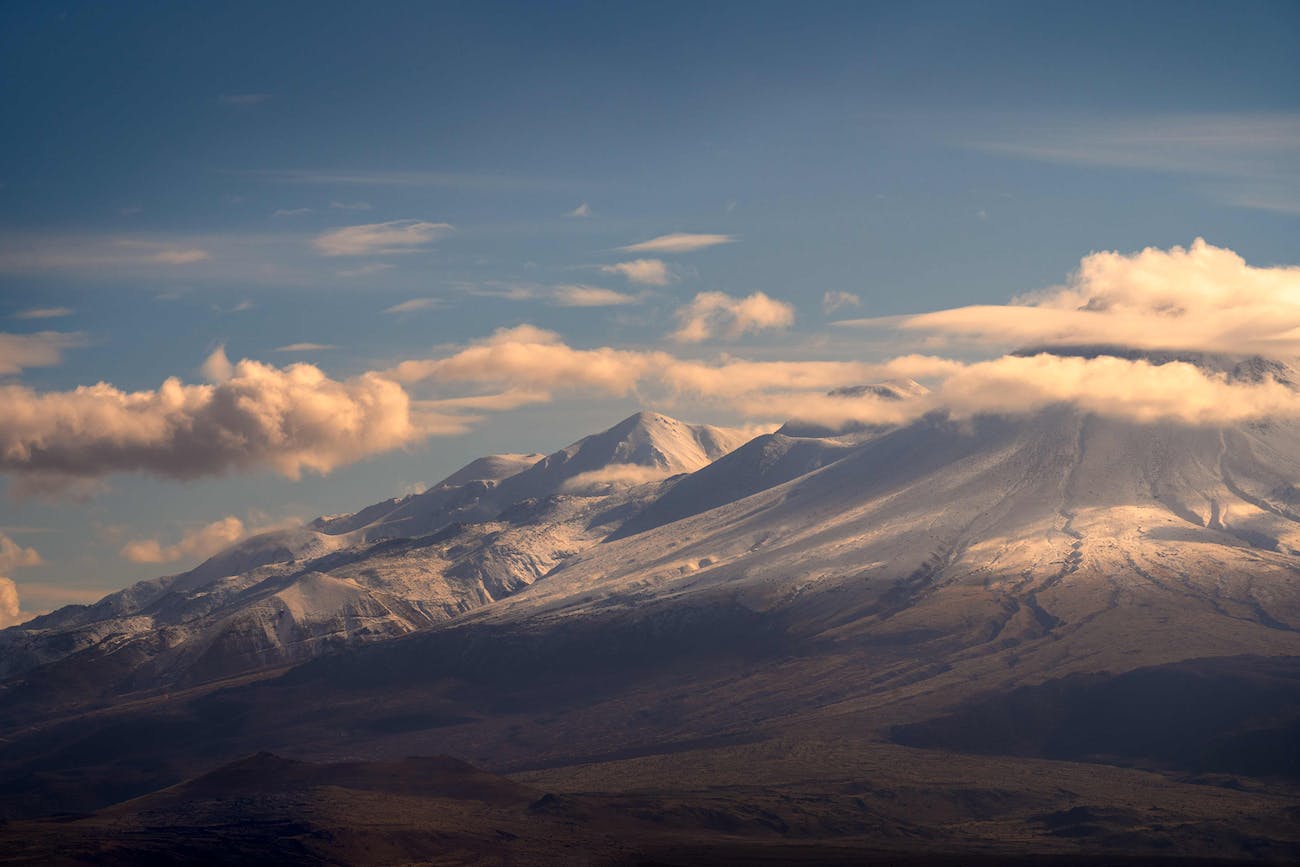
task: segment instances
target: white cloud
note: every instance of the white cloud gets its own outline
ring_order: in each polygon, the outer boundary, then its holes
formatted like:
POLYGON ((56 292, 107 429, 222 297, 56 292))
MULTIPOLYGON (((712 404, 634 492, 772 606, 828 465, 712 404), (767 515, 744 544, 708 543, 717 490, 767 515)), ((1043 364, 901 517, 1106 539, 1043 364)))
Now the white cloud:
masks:
POLYGON ((735 339, 746 333, 764 330, 788 328, 794 321, 794 310, 791 305, 771 298, 762 292, 757 292, 743 298, 735 298, 720 292, 698 293, 691 302, 677 311, 679 327, 671 336, 677 342, 696 343, 719 338, 735 339))
POLYGON ((0 376, 16 374, 27 368, 52 366, 60 364, 65 350, 86 345, 82 334, 47 331, 31 334, 14 334, 0 332, 0 376))
POLYGON ((289 353, 302 352, 323 351, 337 349, 338 347, 334 345, 309 342, 300 342, 281 346, 276 348, 275 351, 289 353))
POLYGON ((363 201, 347 202, 339 201, 335 200, 330 202, 329 207, 333 209, 360 211, 368 211, 372 209, 371 204, 363 201))
POLYGON ((32 320, 63 317, 71 315, 76 311, 67 307, 40 307, 25 309, 12 314, 13 318, 24 320, 32 320))
POLYGON ((301 216, 313 213, 313 209, 308 207, 301 207, 290 209, 279 209, 273 212, 272 216, 280 218, 301 216))
POLYGON ((391 306, 381 311, 388 314, 398 314, 422 311, 441 307, 443 302, 437 298, 424 297, 411 299, 391 306))
POLYGON ((566 216, 573 218, 583 218, 591 216, 591 210, 587 202, 583 202, 572 210, 566 213, 566 216))
POLYGON ((354 256, 385 255, 418 252, 455 229, 449 223, 438 223, 408 219, 350 226, 323 232, 312 241, 312 245, 322 254, 328 256, 354 256))
POLYGON ((846 307, 852 306, 856 307, 862 303, 858 295, 844 291, 828 291, 823 294, 822 305, 823 312, 828 315, 846 307))
POLYGON ((724 234, 706 234, 672 233, 620 248, 627 252, 672 253, 683 253, 734 242, 737 238, 724 234))
POLYGON ((672 281, 673 276, 669 268, 662 260, 648 258, 634 260, 599 267, 602 272, 621 275, 630 282, 646 285, 662 286, 667 285, 672 281))
POLYGON ((550 297, 555 305, 563 307, 598 307, 630 305, 640 303, 640 299, 634 296, 599 287, 577 284, 567 284, 553 287, 550 297))

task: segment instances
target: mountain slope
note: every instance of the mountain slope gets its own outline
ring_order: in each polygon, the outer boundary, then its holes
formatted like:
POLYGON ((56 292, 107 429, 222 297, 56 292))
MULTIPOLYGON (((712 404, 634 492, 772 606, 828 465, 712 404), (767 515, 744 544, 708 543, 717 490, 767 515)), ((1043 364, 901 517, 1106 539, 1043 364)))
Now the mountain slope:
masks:
POLYGON ((590 436, 542 460, 535 455, 503 455, 477 460, 423 494, 379 503, 351 515, 319 518, 305 527, 265 534, 235 545, 187 573, 140 583, 91 606, 74 606, 0 633, 0 674, 17 675, 44 666, 43 680, 101 693, 194 683, 301 660, 350 644, 386 639, 426 627, 519 591, 572 555, 600 541, 660 492, 665 477, 699 468, 745 438, 739 431, 685 424, 656 414, 640 413, 604 432, 590 436))

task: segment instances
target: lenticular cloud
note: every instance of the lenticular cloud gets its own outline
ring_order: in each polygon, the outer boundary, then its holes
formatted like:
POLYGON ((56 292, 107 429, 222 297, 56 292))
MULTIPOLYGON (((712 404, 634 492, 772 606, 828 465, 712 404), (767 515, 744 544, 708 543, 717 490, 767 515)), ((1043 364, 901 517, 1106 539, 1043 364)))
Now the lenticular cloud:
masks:
POLYGON ((904 318, 902 328, 966 338, 993 344, 1017 343, 1047 346, 1065 343, 1109 343, 1132 347, 1289 356, 1300 354, 1300 267, 1251 267, 1236 253, 1198 239, 1189 248, 1145 249, 1131 256, 1107 251, 1087 256, 1069 283, 1020 298, 1014 304, 970 306, 904 318))

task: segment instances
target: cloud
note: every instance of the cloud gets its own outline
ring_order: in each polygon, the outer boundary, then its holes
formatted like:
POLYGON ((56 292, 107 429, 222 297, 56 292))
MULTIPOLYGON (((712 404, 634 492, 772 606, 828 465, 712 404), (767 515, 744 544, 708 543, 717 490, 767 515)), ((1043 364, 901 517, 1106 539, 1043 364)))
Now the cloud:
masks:
POLYGON ((311 243, 324 256, 356 256, 383 255, 418 252, 455 229, 450 224, 413 220, 396 220, 385 222, 350 226, 327 231, 318 235, 311 243))
POLYGON ((1017 131, 1013 137, 988 139, 971 143, 971 147, 988 152, 1056 163, 1181 172, 1254 176, 1275 174, 1300 152, 1300 114, 1199 114, 1099 120, 1092 118, 1017 131))
POLYGON ((591 210, 587 202, 583 202, 572 210, 566 213, 566 216, 573 218, 585 218, 591 216, 591 210))
POLYGON ((45 331, 31 334, 14 334, 0 332, 0 376, 16 374, 27 368, 52 366, 60 364, 65 350, 86 345, 84 336, 78 333, 45 331))
POLYGON ((172 562, 184 559, 204 559, 258 532, 248 529, 242 520, 234 516, 228 516, 184 534, 180 540, 170 545, 165 545, 154 539, 133 540, 124 545, 119 553, 123 558, 136 563, 157 563, 172 562))
MULTIPOLYGON (((1024 296, 1009 305, 978 305, 928 313, 890 321, 904 329, 996 346, 1044 346, 1101 343, 1151 349, 1173 349, 1288 356, 1300 354, 1300 267, 1251 267, 1234 252, 1197 239, 1189 248, 1145 249, 1137 253, 1099 252, 1085 257, 1067 284, 1024 296)), ((878 326, 877 320, 850 320, 840 324, 878 326)))
POLYGON ((1300 187, 1295 170, 1300 158, 1300 113, 1222 113, 1155 116, 1125 119, 1082 118, 1026 128, 968 143, 972 148, 993 154, 1056 164, 1153 171, 1202 177, 1203 190, 1222 202, 1236 206, 1288 212, 1300 204, 1300 187))
POLYGON ((60 484, 130 472, 185 479, 267 467, 292 479, 307 471, 323 473, 365 457, 403 447, 431 435, 465 430, 464 420, 413 412, 408 395, 398 383, 371 372, 344 380, 332 380, 314 365, 296 364, 281 368, 246 359, 232 365, 219 348, 203 366, 211 382, 189 386, 172 377, 155 390, 126 392, 104 382, 67 391, 40 392, 18 385, 0 386, 0 404, 7 408, 0 416, 0 471, 15 475, 29 489, 56 490, 60 484))
POLYGON ((428 297, 411 299, 385 308, 382 312, 389 314, 401 314, 439 308, 443 303, 441 299, 428 297))
POLYGON ((599 287, 577 284, 567 284, 553 287, 550 297, 553 304, 563 307, 598 307, 627 305, 640 303, 640 299, 634 296, 599 287))
POLYGON ((224 104, 235 106, 251 106, 261 104, 271 99, 273 94, 257 92, 251 92, 249 93, 240 93, 220 94, 219 101, 224 104))
POLYGON ((845 307, 852 306, 856 307, 862 303, 858 295, 844 291, 828 291, 823 294, 822 305, 823 312, 828 315, 845 307))
POLYGON ((36 549, 22 546, 4 534, 0 533, 0 573, 9 573, 15 569, 40 565, 44 562, 36 549))
POLYGON ((645 258, 633 260, 600 267, 601 272, 621 275, 630 282, 647 285, 662 286, 667 285, 672 281, 673 276, 667 265, 662 260, 645 258))
MULTIPOLYGON (((36 549, 23 547, 4 534, 0 534, 0 572, 6 575, 14 569, 40 565, 43 561, 36 549)), ((0 628, 11 626, 26 620, 31 616, 22 612, 17 587, 14 581, 7 577, 0 577, 0 628)))
POLYGON ((612 487, 631 487, 667 478, 673 472, 663 468, 628 464, 616 465, 579 474, 565 481, 561 488, 563 492, 578 493, 602 493, 612 487))
POLYGON ((0 272, 29 272, 90 269, 189 265, 212 259, 211 253, 203 248, 178 246, 165 241, 153 241, 125 238, 12 236, 0 238, 0 272))
POLYGON ((300 342, 281 346, 276 348, 275 351, 291 353, 298 352, 302 352, 323 351, 337 349, 338 347, 334 345, 309 342, 300 342))
POLYGON ((29 618, 21 610, 19 596, 15 582, 7 577, 0 577, 0 628, 5 628, 16 625, 29 618))
POLYGON ((368 211, 372 209, 371 203, 362 201, 346 202, 335 200, 330 202, 329 206, 331 209, 361 211, 368 211))
POLYGON ((25 309, 12 314, 13 318, 24 320, 30 320, 65 317, 71 315, 75 312, 72 308, 64 307, 42 307, 25 309))
MULTIPOLYGON (((390 369, 334 381, 313 365, 274 366, 247 360, 232 364, 220 349, 203 365, 207 384, 189 386, 170 378, 158 390, 127 393, 105 383, 43 394, 17 385, 0 386, 0 467, 29 489, 132 471, 182 479, 266 467, 291 477, 305 471, 319 472, 437 435, 467 432, 491 413, 560 398, 634 397, 646 407, 710 404, 756 422, 790 417, 897 425, 936 411, 958 419, 986 413, 1019 414, 1066 402, 1085 411, 1144 422, 1216 425, 1271 418, 1300 420, 1300 375, 1258 366, 1245 378, 1213 357, 1182 350, 1300 349, 1300 268, 1250 267, 1236 254, 1198 241, 1186 249, 1091 254, 1065 283, 996 307, 973 307, 862 323, 918 336, 918 342, 963 340, 994 351, 994 357, 971 361, 918 352, 874 362, 838 359, 752 360, 725 354, 705 357, 653 348, 575 347, 556 333, 530 325, 511 327, 431 357, 408 359, 390 369), (999 346, 1091 343, 1095 337, 1110 343, 1132 340, 1145 351, 1057 349, 996 355, 999 346), (883 381, 921 382, 927 387, 859 392, 845 387, 883 381)), ((788 326, 794 311, 760 293, 741 299, 705 292, 683 310, 680 323, 689 336, 740 334, 755 328, 788 326)))
POLYGON ((516 389, 548 391, 554 389, 582 390, 608 395, 626 395, 659 363, 671 362, 671 356, 661 353, 614 349, 609 347, 587 350, 575 349, 565 344, 558 334, 529 325, 499 329, 492 335, 446 357, 404 361, 386 374, 399 382, 443 381, 465 383, 505 383, 516 389))
MULTIPOLYGON (((1300 374, 1286 371, 1239 377, 1221 356, 1181 352, 1189 348, 1220 349, 1299 348, 1292 319, 1300 295, 1296 268, 1249 268, 1236 254, 1198 242, 1187 248, 1090 255, 1067 284, 1028 296, 1011 305, 968 308, 868 322, 874 326, 958 336, 995 345, 1028 340, 1041 346, 1049 337, 1068 344, 1125 340, 1177 348, 1181 351, 1078 349, 1015 353, 975 362, 928 354, 903 355, 878 362, 745 360, 725 355, 713 359, 685 358, 666 351, 571 347, 557 334, 528 325, 501 331, 440 358, 405 361, 386 375, 404 383, 471 384, 496 389, 485 401, 514 390, 535 399, 564 394, 589 397, 634 395, 647 406, 707 401, 751 419, 791 418, 898 425, 936 411, 958 418, 988 413, 1020 414, 1067 402, 1085 411, 1143 422, 1165 421, 1193 425, 1233 424, 1272 417, 1300 420, 1300 374), (844 387, 883 381, 922 382, 928 387, 858 392, 844 387), (1233 311, 1242 304, 1249 310, 1238 322, 1233 311), (1130 320, 1144 327, 1118 328, 1130 320)), ((692 328, 697 314, 730 309, 745 299, 689 306, 682 325, 696 334, 743 327, 729 319, 692 328)), ((761 321, 786 321, 786 315, 772 315, 761 321)))
POLYGON ((736 242, 736 238, 730 235, 720 234, 706 234, 672 233, 620 248, 627 252, 670 253, 678 253, 689 252, 714 246, 736 242))
POLYGON ((746 333, 763 330, 787 328, 794 323, 794 310, 791 305, 771 298, 762 292, 757 292, 743 298, 735 298, 720 292, 704 292, 696 295, 692 302, 677 311, 679 327, 670 337, 679 342, 696 343, 718 338, 735 339, 746 333))
POLYGON ((272 216, 279 218, 301 216, 313 213, 314 209, 307 207, 301 207, 290 209, 279 209, 273 212, 272 216))
POLYGON ((146 255, 144 261, 162 264, 171 264, 176 265, 197 263, 210 259, 211 255, 206 251, 199 249, 169 249, 146 255))

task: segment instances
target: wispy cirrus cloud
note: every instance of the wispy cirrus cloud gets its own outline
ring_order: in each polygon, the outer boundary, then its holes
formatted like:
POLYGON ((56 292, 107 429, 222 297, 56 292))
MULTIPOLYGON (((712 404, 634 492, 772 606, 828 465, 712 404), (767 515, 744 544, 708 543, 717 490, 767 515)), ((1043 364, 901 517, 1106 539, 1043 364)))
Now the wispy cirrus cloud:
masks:
POLYGON ((563 284, 550 288, 548 298, 554 305, 564 307, 602 307, 631 305, 640 303, 641 299, 636 296, 604 288, 581 284, 563 284))
POLYGON ((401 314, 440 308, 444 303, 441 299, 430 297, 414 298, 385 308, 382 312, 389 314, 401 314))
POLYGON ((739 239, 731 235, 719 234, 671 233, 619 248, 626 252, 667 253, 685 253, 734 242, 739 239))
POLYGON ((1155 115, 1129 119, 1068 118, 1049 124, 1027 124, 1011 132, 986 136, 966 143, 971 148, 997 155, 1065 165, 1152 171, 1193 176, 1203 191, 1226 204, 1285 213, 1300 213, 1300 113, 1155 115))
POLYGON ((584 201, 570 211, 566 213, 566 216, 572 218, 584 218, 592 216, 592 212, 588 203, 584 201))
POLYGON ((343 227, 322 232, 312 240, 312 246, 323 255, 332 257, 386 255, 421 252, 434 242, 455 230, 450 223, 406 219, 343 227))
POLYGON ((274 351, 286 353, 308 352, 333 350, 339 348, 335 345, 310 342, 299 342, 277 347, 274 351))
POLYGON ((57 307, 40 307, 21 310, 12 314, 12 318, 23 320, 35 320, 64 317, 72 315, 75 311, 68 307, 59 306, 57 307))
POLYGON ((0 237, 0 272, 30 272, 114 268, 193 265, 213 258, 210 251, 200 247, 171 242, 127 237, 27 236, 0 237))

